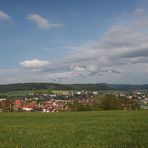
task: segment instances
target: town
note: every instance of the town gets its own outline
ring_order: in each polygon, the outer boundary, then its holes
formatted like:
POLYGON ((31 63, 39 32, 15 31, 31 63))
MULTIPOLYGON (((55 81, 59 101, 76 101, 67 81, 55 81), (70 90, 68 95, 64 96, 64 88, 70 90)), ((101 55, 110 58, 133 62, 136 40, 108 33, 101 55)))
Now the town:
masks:
POLYGON ((9 98, 5 97, 1 97, 0 100, 0 112, 52 112, 73 111, 86 111, 114 109, 121 109, 125 110, 138 109, 148 109, 148 92, 146 91, 104 91, 100 90, 96 91, 87 91, 81 90, 83 91, 55 91, 47 93, 41 91, 37 93, 38 92, 32 92, 25 96, 13 97, 9 98))

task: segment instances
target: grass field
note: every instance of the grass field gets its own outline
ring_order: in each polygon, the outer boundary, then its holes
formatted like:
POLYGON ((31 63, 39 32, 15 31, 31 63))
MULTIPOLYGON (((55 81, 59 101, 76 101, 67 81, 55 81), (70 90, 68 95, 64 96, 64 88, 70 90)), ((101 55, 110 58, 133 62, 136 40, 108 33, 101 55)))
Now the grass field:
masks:
POLYGON ((0 148, 47 148, 144 148, 148 147, 148 110, 142 110, 140 111, 109 111, 87 112, 70 112, 48 113, 0 113, 0 148))
POLYGON ((36 94, 46 93, 44 94, 51 92, 50 90, 29 90, 31 91, 28 90, 26 91, 11 91, 4 93, 0 93, 0 98, 4 98, 5 95, 6 99, 8 97, 18 97, 27 96, 31 96, 29 95, 33 93, 36 94))

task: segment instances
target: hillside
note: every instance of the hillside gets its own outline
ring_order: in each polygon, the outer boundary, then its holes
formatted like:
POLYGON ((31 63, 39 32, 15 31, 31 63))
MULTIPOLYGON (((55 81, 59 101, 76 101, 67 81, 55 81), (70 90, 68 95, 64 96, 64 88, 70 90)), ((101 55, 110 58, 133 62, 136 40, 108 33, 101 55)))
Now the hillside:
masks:
POLYGON ((47 90, 45 89, 52 90, 137 90, 148 89, 148 84, 142 85, 137 85, 121 84, 108 84, 104 83, 90 84, 65 84, 49 83, 16 83, 18 84, 14 84, 0 85, 0 93, 2 93, 12 91, 16 91, 33 90, 47 90))
POLYGON ((16 84, 10 84, 4 85, 0 85, 0 93, 12 91, 16 91, 31 90, 47 90, 45 89, 54 90, 96 90, 100 89, 102 90, 111 89, 110 87, 105 84, 64 84, 48 83, 18 83, 16 84))

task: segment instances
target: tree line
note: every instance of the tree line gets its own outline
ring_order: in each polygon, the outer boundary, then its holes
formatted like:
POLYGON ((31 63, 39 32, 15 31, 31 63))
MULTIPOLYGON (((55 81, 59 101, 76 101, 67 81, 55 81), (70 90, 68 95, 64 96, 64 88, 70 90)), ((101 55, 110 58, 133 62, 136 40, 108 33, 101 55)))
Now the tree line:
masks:
POLYGON ((86 104, 81 103, 77 101, 72 102, 74 103, 69 103, 69 108, 70 106, 71 111, 90 111, 107 110, 136 110, 140 109, 140 104, 139 100, 135 99, 137 98, 134 98, 130 99, 132 98, 120 97, 116 97, 112 95, 107 95, 103 96, 96 96, 96 97, 92 99, 92 101, 86 104))

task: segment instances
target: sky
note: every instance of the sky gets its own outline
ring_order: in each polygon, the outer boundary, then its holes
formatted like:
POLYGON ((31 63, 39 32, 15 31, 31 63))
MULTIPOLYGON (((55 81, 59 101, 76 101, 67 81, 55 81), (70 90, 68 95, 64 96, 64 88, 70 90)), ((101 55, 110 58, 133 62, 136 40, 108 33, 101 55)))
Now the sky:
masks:
POLYGON ((93 83, 136 84, 144 84, 148 83, 148 1, 146 0, 65 0, 6 0, 0 0, 0 84, 20 83, 29 82, 39 82, 66 83, 93 83))

